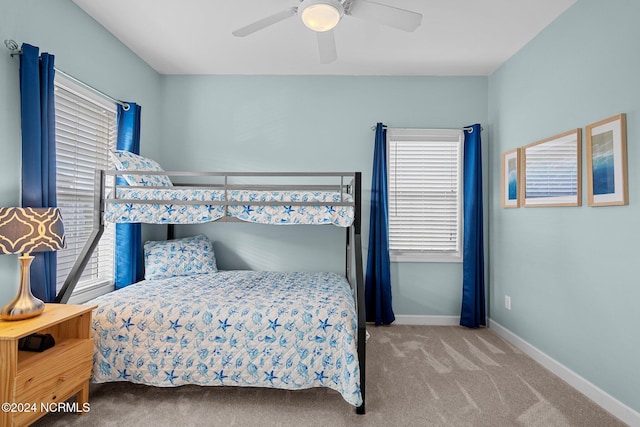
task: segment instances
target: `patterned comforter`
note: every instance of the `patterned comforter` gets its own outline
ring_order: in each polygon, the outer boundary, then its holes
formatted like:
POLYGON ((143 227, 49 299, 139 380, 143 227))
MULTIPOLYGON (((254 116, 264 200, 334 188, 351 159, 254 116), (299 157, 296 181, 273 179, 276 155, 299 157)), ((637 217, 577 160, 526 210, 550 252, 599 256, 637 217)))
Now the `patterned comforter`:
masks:
POLYGON ((358 406, 362 403, 356 342, 357 318, 351 288, 344 278, 334 273, 291 273, 244 271, 221 271, 216 273, 143 281, 95 299, 87 304, 97 304, 92 323, 94 346, 93 382, 127 381, 162 387, 172 387, 186 384, 267 387, 295 390, 316 387, 327 387, 338 391, 348 403, 358 406))
POLYGON ((228 206, 227 215, 245 221, 264 224, 305 224, 314 225, 331 224, 342 227, 350 227, 354 217, 353 206, 337 206, 332 203, 353 201, 351 195, 337 192, 309 191, 261 191, 239 190, 227 191, 228 197, 223 190, 172 188, 152 189, 148 188, 128 189, 119 187, 116 198, 140 201, 173 201, 177 203, 106 203, 104 218, 106 222, 125 223, 135 222, 146 223, 167 223, 190 224, 214 221, 225 216, 225 207, 214 202, 233 201, 239 203, 228 206), (257 206, 254 202, 299 202, 310 203, 306 206, 293 205, 275 206, 257 206), (184 204, 180 201, 199 202, 203 204, 184 204))

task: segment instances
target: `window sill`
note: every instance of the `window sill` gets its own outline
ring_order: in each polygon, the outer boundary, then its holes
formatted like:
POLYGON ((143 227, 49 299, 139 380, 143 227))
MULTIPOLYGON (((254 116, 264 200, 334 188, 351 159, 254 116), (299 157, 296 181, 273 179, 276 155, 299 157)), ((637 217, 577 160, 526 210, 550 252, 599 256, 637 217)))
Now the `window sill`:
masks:
POLYGON ((463 260, 461 256, 455 255, 419 255, 390 255, 390 261, 393 263, 462 263, 463 260))
POLYGON ((115 290, 115 286, 113 282, 109 281, 102 281, 94 283, 75 289, 68 302, 71 304, 81 304, 86 302, 99 296, 106 294, 115 290))

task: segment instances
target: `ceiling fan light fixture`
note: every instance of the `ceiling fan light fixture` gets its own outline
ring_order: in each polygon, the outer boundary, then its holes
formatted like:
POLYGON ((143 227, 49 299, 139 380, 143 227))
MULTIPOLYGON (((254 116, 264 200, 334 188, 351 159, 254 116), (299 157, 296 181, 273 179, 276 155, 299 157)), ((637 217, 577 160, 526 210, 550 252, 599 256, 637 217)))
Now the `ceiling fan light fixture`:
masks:
POLYGON ((304 24, 310 29, 317 32, 323 32, 331 30, 337 25, 344 13, 344 8, 340 2, 336 0, 303 0, 298 8, 299 13, 304 24))

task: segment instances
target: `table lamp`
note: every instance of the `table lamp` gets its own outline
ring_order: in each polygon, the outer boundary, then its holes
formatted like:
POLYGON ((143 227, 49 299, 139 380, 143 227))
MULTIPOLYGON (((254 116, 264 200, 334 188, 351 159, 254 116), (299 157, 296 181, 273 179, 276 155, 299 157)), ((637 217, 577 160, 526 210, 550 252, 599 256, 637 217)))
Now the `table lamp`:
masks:
POLYGON ((21 267, 19 292, 17 296, 0 311, 0 320, 22 320, 40 315, 44 309, 44 302, 33 296, 30 285, 30 266, 34 257, 29 253, 60 250, 65 247, 65 240, 63 224, 59 208, 0 208, 0 254, 20 254, 19 259, 21 267))

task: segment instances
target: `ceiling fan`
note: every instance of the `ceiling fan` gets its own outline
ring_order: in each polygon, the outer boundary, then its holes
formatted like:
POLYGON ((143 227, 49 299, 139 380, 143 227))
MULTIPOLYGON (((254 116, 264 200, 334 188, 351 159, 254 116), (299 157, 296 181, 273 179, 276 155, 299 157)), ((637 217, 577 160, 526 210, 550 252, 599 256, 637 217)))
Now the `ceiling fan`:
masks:
POLYGON ((244 37, 298 14, 305 26, 316 32, 317 36, 321 63, 329 63, 337 60, 337 54, 333 29, 345 14, 351 16, 410 32, 421 26, 422 14, 415 12, 367 0, 301 0, 299 7, 292 7, 272 15, 266 17, 232 32, 235 37, 244 37))

